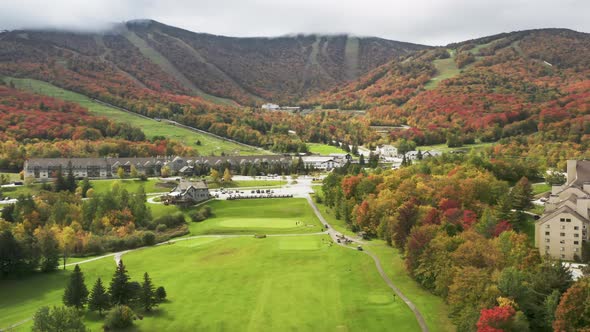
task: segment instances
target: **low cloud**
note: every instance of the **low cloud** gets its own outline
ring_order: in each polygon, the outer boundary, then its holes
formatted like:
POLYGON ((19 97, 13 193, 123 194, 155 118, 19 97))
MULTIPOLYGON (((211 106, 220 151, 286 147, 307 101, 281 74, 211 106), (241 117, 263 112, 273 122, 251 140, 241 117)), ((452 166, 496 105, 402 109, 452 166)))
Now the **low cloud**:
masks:
POLYGON ((115 23, 136 19, 150 18, 169 25, 181 27, 188 30, 233 36, 274 36, 297 33, 348 33, 435 45, 439 45, 502 32, 535 28, 561 27, 586 32, 590 32, 590 20, 586 17, 590 10, 590 1, 580 0, 495 0, 418 0, 408 1, 386 0, 345 1, 329 0, 196 0, 170 0, 166 1, 146 0, 89 0, 85 1, 65 0, 46 1, 22 0, 5 3, 0 6, 0 29, 43 29, 48 28, 87 31, 103 30, 115 23))

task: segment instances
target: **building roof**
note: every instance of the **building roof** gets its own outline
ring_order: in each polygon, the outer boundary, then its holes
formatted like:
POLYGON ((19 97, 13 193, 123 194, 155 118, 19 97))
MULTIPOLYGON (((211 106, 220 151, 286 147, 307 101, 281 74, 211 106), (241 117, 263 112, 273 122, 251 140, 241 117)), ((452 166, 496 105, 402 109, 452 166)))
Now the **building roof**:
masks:
POLYGON ((582 187, 584 183, 590 183, 590 161, 582 160, 576 162, 576 176, 575 181, 571 184, 569 185, 574 185, 580 187, 582 187))
POLYGON ((71 162, 72 168, 79 168, 93 166, 111 167, 121 165, 129 165, 133 164, 138 165, 161 165, 171 161, 201 164, 207 163, 212 164, 218 164, 227 162, 231 164, 268 162, 269 163, 286 163, 291 161, 291 156, 275 155, 254 155, 252 156, 209 156, 187 157, 183 158, 177 157, 125 157, 121 158, 115 157, 89 158, 31 158, 26 161, 26 168, 41 167, 67 167, 71 162))
POLYGON ((555 216, 560 213, 568 213, 574 216, 580 220, 583 221, 587 221, 587 219, 582 216, 577 212, 570 207, 566 205, 564 205, 550 213, 545 215, 534 223, 542 224, 547 221, 552 219, 555 216))
POLYGON ((301 159, 305 162, 317 162, 321 163, 325 162, 334 161, 334 158, 329 156, 305 156, 301 159))
POLYGON ((187 193, 187 192, 190 188, 199 189, 208 189, 207 183, 204 180, 192 181, 181 179, 179 184, 169 193, 169 196, 181 196, 187 193))

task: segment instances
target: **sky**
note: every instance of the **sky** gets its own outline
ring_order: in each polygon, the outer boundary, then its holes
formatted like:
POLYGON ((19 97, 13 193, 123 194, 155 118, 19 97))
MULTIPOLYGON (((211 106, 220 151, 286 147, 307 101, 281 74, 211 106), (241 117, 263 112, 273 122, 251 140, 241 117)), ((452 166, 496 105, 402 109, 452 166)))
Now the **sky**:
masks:
POLYGON ((590 33, 590 0, 331 0, 50 0, 0 0, 0 30, 51 28, 82 31, 97 31, 106 29, 114 23, 137 19, 150 19, 189 30, 231 36, 278 36, 300 33, 323 33, 327 34, 348 33, 359 36, 375 36, 395 40, 432 45, 440 45, 510 31, 537 28, 567 28, 590 33))

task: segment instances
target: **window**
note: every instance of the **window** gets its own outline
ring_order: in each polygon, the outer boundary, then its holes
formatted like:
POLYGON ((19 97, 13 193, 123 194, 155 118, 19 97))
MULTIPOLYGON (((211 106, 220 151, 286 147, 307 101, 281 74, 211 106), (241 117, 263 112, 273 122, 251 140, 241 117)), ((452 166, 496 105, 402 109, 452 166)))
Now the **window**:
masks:
POLYGON ((567 217, 566 222, 571 222, 571 220, 572 219, 568 218, 567 217))
POLYGON ((579 226, 574 226, 574 230, 578 230, 579 228, 579 226))
POLYGON ((564 230, 566 228, 565 225, 561 225, 561 229, 564 230))
POLYGON ((560 244, 565 244, 565 240, 560 240, 560 244))
POLYGON ((574 243, 573 241, 574 245, 579 245, 579 241, 574 241, 574 243))
POLYGON ((579 236, 579 234, 577 233, 573 235, 575 236, 573 237, 578 238, 579 236))
POLYGON ((574 248, 574 252, 578 252, 578 249, 580 248, 574 248))
POLYGON ((550 249, 550 246, 545 246, 545 249, 548 250, 550 249))
POLYGON ((564 237, 565 235, 566 234, 562 232, 561 234, 560 232, 560 236, 564 237))
POLYGON ((548 229, 550 228, 550 226, 548 223, 545 228, 548 229))
POLYGON ((547 237, 545 240, 546 243, 549 243, 550 241, 549 237, 548 239, 547 237))
POLYGON ((565 222, 565 218, 560 218, 560 222, 565 222))
POLYGON ((565 259, 565 255, 563 253, 561 256, 562 259, 565 259))
POLYGON ((564 247, 560 247, 560 251, 565 251, 565 248, 564 247))
POLYGON ((550 235, 550 232, 545 232, 545 235, 548 236, 550 235))

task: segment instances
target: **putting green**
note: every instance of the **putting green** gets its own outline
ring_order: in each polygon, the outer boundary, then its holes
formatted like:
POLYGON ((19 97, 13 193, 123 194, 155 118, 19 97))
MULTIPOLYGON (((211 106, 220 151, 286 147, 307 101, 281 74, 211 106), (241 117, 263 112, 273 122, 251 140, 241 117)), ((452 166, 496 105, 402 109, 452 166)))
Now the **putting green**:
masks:
POLYGON ((261 199, 226 201, 212 201, 206 204, 212 209, 213 216, 201 222, 189 222, 190 235, 209 234, 252 234, 256 233, 267 234, 308 233, 315 233, 323 230, 319 221, 305 199, 299 198, 291 198, 289 199, 261 199))

